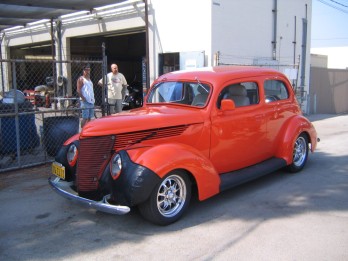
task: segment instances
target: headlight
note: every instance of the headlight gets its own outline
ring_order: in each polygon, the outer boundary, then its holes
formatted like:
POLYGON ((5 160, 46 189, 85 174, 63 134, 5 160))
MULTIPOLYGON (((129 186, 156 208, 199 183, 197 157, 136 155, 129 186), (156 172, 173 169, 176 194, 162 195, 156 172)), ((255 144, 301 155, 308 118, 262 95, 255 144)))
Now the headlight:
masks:
POLYGON ((112 158, 110 164, 110 170, 112 178, 115 180, 118 178, 121 172, 122 166, 122 160, 120 155, 119 154, 115 154, 112 158))
POLYGON ((78 156, 78 150, 75 144, 71 144, 68 149, 67 154, 67 160, 70 166, 74 166, 77 160, 78 156))

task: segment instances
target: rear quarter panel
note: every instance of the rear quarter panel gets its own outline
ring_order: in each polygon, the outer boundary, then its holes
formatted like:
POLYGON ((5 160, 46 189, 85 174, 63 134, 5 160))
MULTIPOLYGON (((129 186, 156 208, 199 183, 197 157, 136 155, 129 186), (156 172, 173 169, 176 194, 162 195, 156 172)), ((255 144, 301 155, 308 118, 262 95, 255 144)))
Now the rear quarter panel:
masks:
POLYGON ((283 125, 281 132, 281 136, 279 137, 277 146, 278 146, 275 156, 286 160, 287 164, 291 164, 293 155, 293 147, 296 140, 298 136, 302 133, 306 133, 308 137, 311 144, 311 150, 314 151, 316 147, 317 143, 317 135, 315 130, 312 124, 308 119, 301 115, 296 115, 291 118, 289 118, 287 122, 283 125))

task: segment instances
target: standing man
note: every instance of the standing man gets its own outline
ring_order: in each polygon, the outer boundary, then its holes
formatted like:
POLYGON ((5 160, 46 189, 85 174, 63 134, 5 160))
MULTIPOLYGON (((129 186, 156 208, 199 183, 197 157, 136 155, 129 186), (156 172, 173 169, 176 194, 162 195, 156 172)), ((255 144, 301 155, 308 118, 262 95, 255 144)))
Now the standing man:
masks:
MULTIPOLYGON (((122 102, 124 97, 127 92, 127 82, 123 74, 118 71, 118 65, 116 64, 112 64, 111 67, 111 72, 107 74, 107 81, 108 99, 108 103, 112 105, 110 109, 111 114, 121 112, 122 110, 122 102)), ((98 85, 102 86, 102 80, 103 79, 99 80, 98 85)))
POLYGON ((86 64, 83 68, 83 75, 78 78, 77 83, 77 91, 81 100, 82 118, 81 124, 81 128, 83 128, 85 124, 94 118, 94 106, 95 100, 94 95, 93 84, 91 80, 90 79, 90 68, 89 64, 86 64))

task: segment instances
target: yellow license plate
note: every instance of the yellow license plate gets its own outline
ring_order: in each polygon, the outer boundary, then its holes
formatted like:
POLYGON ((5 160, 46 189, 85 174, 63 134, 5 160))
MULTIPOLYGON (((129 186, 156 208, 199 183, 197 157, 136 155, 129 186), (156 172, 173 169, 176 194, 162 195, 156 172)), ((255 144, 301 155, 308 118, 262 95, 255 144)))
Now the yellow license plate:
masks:
POLYGON ((62 164, 55 162, 53 162, 52 165, 52 174, 56 175, 57 176, 62 179, 65 179, 65 168, 62 164))

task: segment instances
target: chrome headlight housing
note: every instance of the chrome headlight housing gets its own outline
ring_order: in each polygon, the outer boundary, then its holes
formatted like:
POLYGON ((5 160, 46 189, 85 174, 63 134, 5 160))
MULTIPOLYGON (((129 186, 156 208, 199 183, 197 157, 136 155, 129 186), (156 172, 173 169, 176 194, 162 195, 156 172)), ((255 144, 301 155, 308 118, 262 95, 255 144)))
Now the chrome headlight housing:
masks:
POLYGON ((70 166, 74 166, 76 163, 78 156, 78 151, 77 147, 73 142, 71 145, 70 143, 67 153, 67 160, 70 166))
POLYGON ((119 176, 121 172, 122 168, 122 159, 120 155, 120 154, 116 153, 111 159, 110 164, 110 172, 113 179, 116 180, 119 176))

